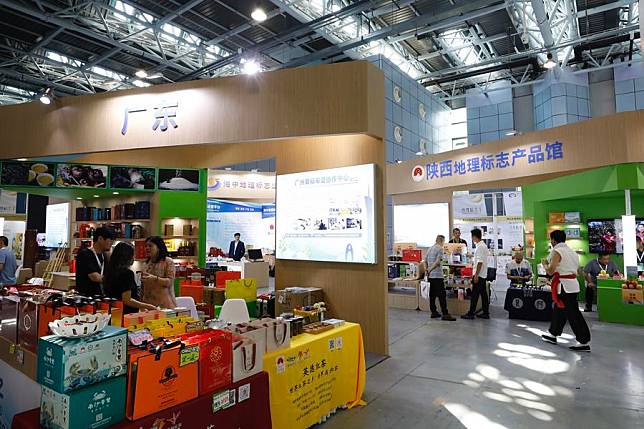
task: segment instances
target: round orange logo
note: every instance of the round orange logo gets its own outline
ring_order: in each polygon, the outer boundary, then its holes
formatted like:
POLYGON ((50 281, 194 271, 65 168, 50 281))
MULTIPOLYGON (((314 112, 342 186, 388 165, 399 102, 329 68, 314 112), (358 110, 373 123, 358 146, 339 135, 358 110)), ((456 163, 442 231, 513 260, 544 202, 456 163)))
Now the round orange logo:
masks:
POLYGON ((419 182, 423 180, 424 176, 424 167, 420 166, 421 165, 417 165, 413 167, 412 172, 412 178, 415 182, 419 182))

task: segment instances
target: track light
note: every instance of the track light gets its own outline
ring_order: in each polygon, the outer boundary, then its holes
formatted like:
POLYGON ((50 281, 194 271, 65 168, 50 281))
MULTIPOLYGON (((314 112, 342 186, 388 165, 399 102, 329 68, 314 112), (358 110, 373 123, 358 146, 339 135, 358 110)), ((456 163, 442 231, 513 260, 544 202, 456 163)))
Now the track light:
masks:
POLYGON ((148 77, 148 73, 144 70, 142 69, 140 69, 135 72, 135 76, 139 78, 146 78, 148 77))
POLYGON ((548 53, 547 56, 547 61, 544 63, 543 67, 546 69, 550 69, 554 68, 557 65, 555 61, 553 61, 553 55, 550 53, 548 53))
POLYGON ((53 96, 53 94, 51 88, 46 88, 40 96, 39 98, 40 102, 46 105, 48 105, 52 102, 53 96))
POLYGON ((512 129, 513 130, 509 130, 504 134, 507 136, 513 136, 521 134, 516 130, 512 129))
POLYGON ((399 159, 397 159, 395 160, 396 164, 401 164, 403 161, 399 159))
POLYGON ((265 12, 261 8, 257 8, 251 13, 251 17, 257 22, 262 22, 266 20, 267 16, 265 12))
POLYGON ((253 75, 261 71, 261 68, 258 62, 253 59, 242 59, 241 62, 242 69, 243 73, 249 75, 253 75))

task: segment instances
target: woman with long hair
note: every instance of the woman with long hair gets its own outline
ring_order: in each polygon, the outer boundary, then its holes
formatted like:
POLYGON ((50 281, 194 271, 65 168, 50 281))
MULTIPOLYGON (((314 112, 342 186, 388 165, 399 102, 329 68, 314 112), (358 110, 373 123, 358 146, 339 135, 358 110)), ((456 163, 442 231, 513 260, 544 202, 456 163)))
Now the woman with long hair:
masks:
POLYGON ((158 308, 154 305, 143 302, 139 299, 138 289, 134 273, 130 268, 134 261, 134 247, 127 243, 121 242, 116 245, 112 253, 106 268, 105 276, 104 289, 106 296, 124 301, 124 313, 131 313, 143 310, 153 310, 158 308))
POLYGON ((158 236, 151 236, 146 241, 146 251, 148 255, 144 272, 142 274, 142 297, 143 301, 163 308, 173 308, 177 307, 174 292, 175 266, 173 260, 169 257, 166 245, 162 238, 158 236))

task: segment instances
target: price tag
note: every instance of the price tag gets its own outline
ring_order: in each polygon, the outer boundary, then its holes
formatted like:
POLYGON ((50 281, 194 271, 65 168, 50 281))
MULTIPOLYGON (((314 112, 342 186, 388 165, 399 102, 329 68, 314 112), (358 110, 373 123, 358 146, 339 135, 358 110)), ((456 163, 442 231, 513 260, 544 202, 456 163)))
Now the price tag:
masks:
POLYGON ((184 348, 180 353, 180 361, 179 366, 182 367, 189 364, 197 362, 199 359, 200 354, 200 350, 198 345, 192 345, 184 348))

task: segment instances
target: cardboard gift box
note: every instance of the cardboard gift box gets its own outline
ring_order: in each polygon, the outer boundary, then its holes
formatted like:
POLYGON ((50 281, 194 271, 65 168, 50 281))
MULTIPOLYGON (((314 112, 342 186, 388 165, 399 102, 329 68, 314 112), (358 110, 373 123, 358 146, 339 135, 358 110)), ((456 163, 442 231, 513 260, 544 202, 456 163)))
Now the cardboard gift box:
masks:
POLYGON ((225 298, 225 289, 218 288, 212 287, 203 287, 203 302, 204 302, 213 306, 218 305, 223 305, 225 298))
POLYGON ((39 342, 38 365, 38 382, 44 386, 61 393, 65 393, 112 378, 126 374, 127 368, 127 346, 126 329, 111 326, 107 326, 100 332, 90 336, 78 338, 67 338, 53 335, 40 338, 39 342))
POLYGON ((6 339, 12 343, 17 343, 18 333, 17 324, 18 314, 18 310, 20 299, 18 296, 10 294, 6 296, 0 296, 0 336, 6 339))
POLYGON ((217 271, 215 274, 215 287, 225 289, 227 280, 234 280, 241 279, 241 272, 237 271, 217 271))
POLYGON ((188 347, 179 341, 169 343, 162 343, 148 350, 136 349, 130 349, 129 359, 126 416, 129 420, 135 420, 188 401, 198 396, 199 358, 198 347, 188 347))
POLYGON ((120 376, 67 394, 57 392, 44 386, 42 388, 40 414, 40 426, 47 429, 69 429, 90 428, 94 429, 111 426, 123 420, 125 416, 125 399, 126 377, 120 376))
POLYGON ((262 371, 263 369, 263 363, 265 344, 259 344, 253 339, 245 335, 233 334, 232 367, 233 371, 232 378, 234 383, 238 382, 262 371))
POLYGON ((294 287, 276 291, 276 316, 286 312, 291 312, 296 308, 300 308, 306 306, 310 306, 318 302, 324 301, 324 291, 320 288, 313 288, 294 287))
POLYGON ((232 333, 224 330, 208 329, 201 333, 193 334, 186 334, 181 337, 187 346, 194 345, 198 345, 199 349, 199 395, 210 393, 228 386, 232 381, 232 333))

